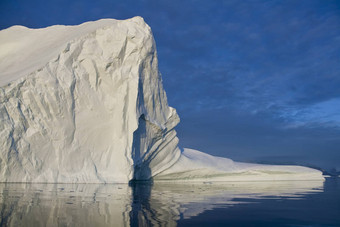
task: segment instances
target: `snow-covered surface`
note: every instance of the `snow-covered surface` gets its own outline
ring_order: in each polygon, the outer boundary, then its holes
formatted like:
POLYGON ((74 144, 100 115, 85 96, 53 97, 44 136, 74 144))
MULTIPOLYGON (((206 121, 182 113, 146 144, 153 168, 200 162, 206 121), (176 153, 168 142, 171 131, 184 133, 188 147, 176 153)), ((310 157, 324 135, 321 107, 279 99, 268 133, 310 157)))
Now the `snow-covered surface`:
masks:
POLYGON ((124 21, 108 19, 85 23, 77 26, 54 26, 42 29, 29 29, 19 25, 0 31, 0 182, 7 182, 111 182, 127 182, 132 179, 148 179, 153 176, 157 180, 204 180, 209 178, 220 181, 231 180, 290 180, 323 179, 321 172, 310 168, 291 166, 276 166, 236 163, 229 159, 215 157, 196 151, 188 149, 181 153, 174 128, 180 122, 176 111, 168 105, 158 65, 155 43, 150 28, 140 16, 124 21))
POLYGON ((261 181, 292 180, 318 180, 323 178, 322 173, 318 170, 300 166, 274 165, 269 165, 235 162, 227 158, 217 157, 206 154, 196 150, 188 149, 185 148, 179 160, 170 168, 162 172, 155 177, 156 180, 197 181, 261 181))
POLYGON ((42 67, 54 57, 56 57, 65 48, 65 44, 80 37, 95 31, 99 28, 107 26, 119 26, 119 24, 116 20, 110 19, 107 19, 94 22, 85 23, 78 26, 65 26, 57 25, 40 29, 32 29, 22 26, 13 26, 0 32, 0 68, 1 72, 0 83, 0 87, 23 76, 27 75, 42 67))

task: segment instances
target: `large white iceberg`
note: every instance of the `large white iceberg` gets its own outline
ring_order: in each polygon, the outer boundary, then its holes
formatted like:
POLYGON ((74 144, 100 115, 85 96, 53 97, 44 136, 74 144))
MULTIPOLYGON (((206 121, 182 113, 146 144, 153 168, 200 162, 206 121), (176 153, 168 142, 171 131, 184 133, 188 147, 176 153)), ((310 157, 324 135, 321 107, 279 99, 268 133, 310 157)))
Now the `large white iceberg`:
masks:
POLYGON ((189 149, 181 151, 178 147, 178 140, 174 128, 180 121, 174 108, 169 108, 158 67, 157 53, 151 30, 141 17, 135 17, 127 20, 106 19, 74 26, 53 26, 41 29, 31 29, 21 26, 13 26, 0 32, 0 182, 64 182, 108 183, 127 182, 133 179, 142 180, 153 178, 160 180, 256 180, 323 179, 321 171, 304 167, 292 166, 277 166, 237 163, 229 159, 215 157, 189 149))

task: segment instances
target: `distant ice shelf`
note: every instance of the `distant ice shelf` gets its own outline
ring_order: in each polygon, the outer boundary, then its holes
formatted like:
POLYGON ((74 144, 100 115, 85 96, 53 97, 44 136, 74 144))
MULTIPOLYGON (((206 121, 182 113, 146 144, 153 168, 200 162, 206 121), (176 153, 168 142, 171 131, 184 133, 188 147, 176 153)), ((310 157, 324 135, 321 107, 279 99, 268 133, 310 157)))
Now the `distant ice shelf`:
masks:
POLYGON ((178 161, 170 168, 162 172, 154 177, 155 180, 176 181, 271 181, 294 180, 318 180, 323 179, 322 174, 319 170, 300 166, 276 165, 269 165, 245 163, 232 161, 231 159, 219 157, 215 157, 196 150, 188 149, 184 149, 178 161))
POLYGON ((295 166, 281 166, 238 163, 229 159, 215 157, 190 149, 179 150, 175 127, 180 122, 175 108, 169 107, 158 68, 156 45, 150 28, 140 16, 126 20, 105 19, 74 26, 66 26, 58 25, 40 29, 31 29, 21 26, 13 26, 0 32, 0 182, 101 183, 125 183, 135 179, 202 181, 207 179, 217 181, 296 180, 308 180, 323 179, 321 172, 310 168, 295 166))

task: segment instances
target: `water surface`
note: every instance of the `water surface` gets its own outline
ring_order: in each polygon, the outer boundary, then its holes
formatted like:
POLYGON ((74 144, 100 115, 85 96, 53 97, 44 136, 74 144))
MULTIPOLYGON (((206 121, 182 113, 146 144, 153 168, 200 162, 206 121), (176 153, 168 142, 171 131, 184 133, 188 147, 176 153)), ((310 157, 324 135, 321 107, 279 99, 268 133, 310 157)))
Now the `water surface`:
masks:
POLYGON ((198 183, 162 183, 140 182, 128 184, 0 184, 0 226, 228 226, 340 226, 340 179, 329 178, 325 181, 314 181, 248 182, 239 182, 217 183, 210 182, 198 183))

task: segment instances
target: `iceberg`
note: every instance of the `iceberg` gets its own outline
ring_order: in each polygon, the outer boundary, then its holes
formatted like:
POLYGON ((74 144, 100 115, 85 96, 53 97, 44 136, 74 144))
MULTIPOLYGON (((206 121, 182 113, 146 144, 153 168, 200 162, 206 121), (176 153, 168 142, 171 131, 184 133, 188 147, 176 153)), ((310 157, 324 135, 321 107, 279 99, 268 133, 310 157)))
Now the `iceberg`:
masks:
POLYGON ((170 168, 162 172, 154 177, 155 180, 162 181, 206 181, 210 182, 217 181, 279 181, 302 180, 318 180, 323 179, 321 171, 301 166, 277 165, 269 165, 235 162, 231 159, 219 157, 215 157, 196 150, 188 149, 184 149, 178 161, 170 168))
POLYGON ((158 69, 158 62, 155 42, 150 28, 140 16, 126 20, 103 19, 74 26, 57 25, 40 29, 31 29, 21 26, 13 26, 0 32, 0 182, 91 183, 126 183, 132 180, 189 180, 200 181, 208 179, 216 181, 283 180, 304 180, 323 179, 321 172, 310 168, 295 166, 278 166, 238 163, 226 158, 220 158, 189 149, 180 150, 175 129, 180 120, 174 108, 169 107, 162 83, 162 77, 158 69))

